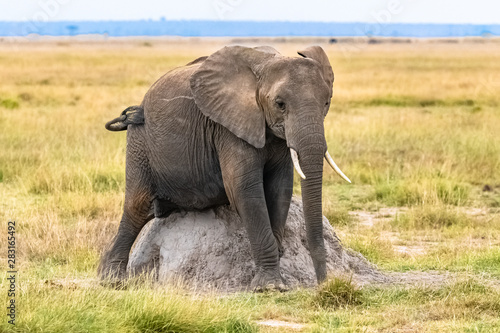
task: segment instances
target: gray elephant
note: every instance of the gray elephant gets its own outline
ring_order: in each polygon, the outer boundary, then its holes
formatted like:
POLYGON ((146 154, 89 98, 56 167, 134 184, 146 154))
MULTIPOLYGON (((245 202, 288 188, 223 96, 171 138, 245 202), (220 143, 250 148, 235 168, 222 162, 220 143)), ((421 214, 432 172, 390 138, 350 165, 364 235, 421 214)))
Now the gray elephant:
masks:
POLYGON ((312 46, 298 53, 302 57, 284 57, 271 47, 250 48, 232 45, 168 72, 155 83, 146 94, 141 105, 126 109, 121 116, 106 124, 106 128, 114 131, 127 130, 126 175, 126 188, 124 210, 117 234, 101 261, 98 272, 102 279, 120 280, 125 278, 130 249, 143 226, 154 217, 165 217, 177 210, 200 210, 219 205, 232 204, 246 226, 257 271, 250 286, 255 289, 266 288, 285 288, 280 273, 280 257, 283 252, 281 243, 292 194, 293 182, 293 166, 303 179, 301 184, 308 243, 318 282, 326 279, 326 263, 322 221, 322 182, 324 157, 343 178, 350 182, 335 164, 328 153, 324 133, 324 119, 329 109, 334 75, 327 56, 320 46, 312 46))

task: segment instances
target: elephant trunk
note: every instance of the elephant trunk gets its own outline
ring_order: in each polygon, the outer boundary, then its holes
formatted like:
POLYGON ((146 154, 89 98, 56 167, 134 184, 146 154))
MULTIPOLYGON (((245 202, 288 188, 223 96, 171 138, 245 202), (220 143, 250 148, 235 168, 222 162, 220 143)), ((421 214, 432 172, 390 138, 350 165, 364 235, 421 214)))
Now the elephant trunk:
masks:
POLYGON ((299 158, 299 162, 305 177, 301 182, 303 206, 307 233, 307 238, 309 249, 313 262, 318 282, 319 283, 326 279, 326 253, 323 236, 322 192, 323 162, 326 150, 326 143, 324 133, 323 123, 321 122, 310 126, 318 127, 297 141, 297 147, 299 158))

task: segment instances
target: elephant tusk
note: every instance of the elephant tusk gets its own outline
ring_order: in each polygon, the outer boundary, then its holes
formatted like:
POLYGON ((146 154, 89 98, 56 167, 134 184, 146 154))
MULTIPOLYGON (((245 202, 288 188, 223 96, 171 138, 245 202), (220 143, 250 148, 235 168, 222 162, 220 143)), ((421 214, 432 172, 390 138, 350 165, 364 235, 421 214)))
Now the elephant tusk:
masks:
POLYGON ((325 157, 330 166, 333 168, 335 172, 339 175, 345 180, 350 183, 351 183, 350 179, 344 174, 336 164, 331 156, 328 151, 325 153, 325 157))
POLYGON ((298 154, 297 153, 294 149, 290 148, 291 155, 293 163, 294 166, 297 172, 300 176, 302 179, 306 179, 306 177, 301 169, 298 158, 298 154))

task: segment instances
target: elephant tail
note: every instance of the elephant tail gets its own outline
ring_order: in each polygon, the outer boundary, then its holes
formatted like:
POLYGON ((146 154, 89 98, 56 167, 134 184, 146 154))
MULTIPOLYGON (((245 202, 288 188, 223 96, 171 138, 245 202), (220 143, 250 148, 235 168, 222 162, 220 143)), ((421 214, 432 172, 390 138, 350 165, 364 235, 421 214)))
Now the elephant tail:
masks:
POLYGON ((144 109, 139 106, 131 106, 126 109, 121 113, 120 117, 114 119, 106 123, 105 128, 110 131, 120 131, 127 130, 128 125, 137 125, 144 124, 144 109))

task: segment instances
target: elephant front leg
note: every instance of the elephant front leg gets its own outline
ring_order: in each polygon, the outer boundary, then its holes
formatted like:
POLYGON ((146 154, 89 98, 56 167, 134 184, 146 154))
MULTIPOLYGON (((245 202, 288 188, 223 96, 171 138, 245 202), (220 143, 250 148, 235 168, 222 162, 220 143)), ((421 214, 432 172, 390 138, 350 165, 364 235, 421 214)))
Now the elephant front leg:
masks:
POLYGON ((267 209, 262 178, 262 171, 254 173, 244 173, 240 176, 235 176, 225 180, 226 191, 231 203, 236 209, 242 220, 246 228, 250 242, 252 255, 256 266, 256 273, 252 281, 251 286, 252 290, 285 289, 280 273, 278 244, 272 230, 267 209))
POLYGON ((285 225, 287 218, 293 191, 293 166, 291 160, 287 159, 264 173, 264 185, 266 202, 272 230, 278 245, 280 259, 283 255, 284 251, 283 244, 283 240, 285 225))
POLYGON ((252 254, 256 265, 256 274, 253 279, 251 285, 252 289, 256 290, 275 289, 284 289, 285 287, 281 278, 279 262, 279 246, 273 233, 266 205, 263 186, 261 182, 247 188, 239 193, 235 204, 238 212, 246 227, 250 242, 252 254))

